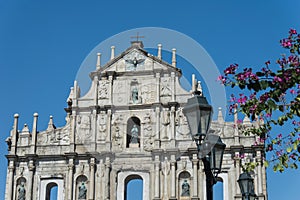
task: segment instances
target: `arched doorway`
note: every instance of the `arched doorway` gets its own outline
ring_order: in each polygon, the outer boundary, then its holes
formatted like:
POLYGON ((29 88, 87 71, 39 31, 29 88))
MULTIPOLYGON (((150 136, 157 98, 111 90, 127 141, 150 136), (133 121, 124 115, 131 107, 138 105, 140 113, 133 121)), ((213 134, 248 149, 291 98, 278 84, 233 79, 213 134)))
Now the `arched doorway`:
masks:
POLYGON ((136 117, 132 117, 128 119, 127 124, 126 147, 127 148, 141 147, 140 146, 141 131, 140 126, 140 119, 136 117))
POLYGON ((125 195, 124 193, 125 200, 143 200, 143 178, 138 175, 129 175, 125 180, 125 195))

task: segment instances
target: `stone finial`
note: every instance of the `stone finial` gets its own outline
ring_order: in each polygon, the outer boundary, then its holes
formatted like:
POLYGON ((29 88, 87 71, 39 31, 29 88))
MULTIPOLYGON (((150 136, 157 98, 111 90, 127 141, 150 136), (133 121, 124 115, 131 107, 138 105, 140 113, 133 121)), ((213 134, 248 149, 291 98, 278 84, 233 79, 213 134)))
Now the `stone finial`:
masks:
POLYGON ((29 133, 30 132, 27 124, 24 124, 24 126, 21 132, 22 134, 25 133, 29 133))
POLYGON ((19 116, 19 114, 17 112, 15 115, 14 113, 14 118, 18 118, 19 116))
POLYGON ((243 124, 251 124, 251 120, 250 119, 246 114, 243 120, 243 124))
POLYGON ((234 123, 237 124, 238 122, 238 115, 237 110, 238 109, 234 108, 234 123))
POLYGON ((158 52, 157 57, 160 59, 162 59, 162 51, 161 53, 162 49, 162 44, 158 44, 158 52))
POLYGON ((53 122, 53 117, 51 114, 50 117, 48 125, 47 131, 56 129, 56 128, 53 122))
POLYGON ((34 113, 33 116, 34 117, 33 122, 32 133, 36 133, 37 131, 37 127, 38 113, 34 113))
POLYGON ((101 53, 97 53, 97 61, 96 68, 98 71, 101 67, 101 53))
POLYGON ((111 59, 110 57, 111 60, 114 59, 115 55, 115 46, 111 46, 111 59))
POLYGON ((222 113, 222 109, 220 106, 218 109, 218 115, 217 120, 219 123, 223 123, 224 121, 223 114, 222 113))
POLYGON ((175 67, 176 67, 176 50, 174 47, 172 50, 172 66, 175 67))
POLYGON ((74 87, 71 87, 70 90, 70 92, 66 102, 68 103, 68 102, 72 101, 72 99, 74 95, 74 87))
POLYGON ((194 93, 196 89, 196 81, 195 74, 192 74, 192 93, 194 93))
POLYGON ((197 86, 196 90, 198 93, 198 95, 199 93, 201 97, 203 94, 202 88, 201 81, 197 81, 197 86))

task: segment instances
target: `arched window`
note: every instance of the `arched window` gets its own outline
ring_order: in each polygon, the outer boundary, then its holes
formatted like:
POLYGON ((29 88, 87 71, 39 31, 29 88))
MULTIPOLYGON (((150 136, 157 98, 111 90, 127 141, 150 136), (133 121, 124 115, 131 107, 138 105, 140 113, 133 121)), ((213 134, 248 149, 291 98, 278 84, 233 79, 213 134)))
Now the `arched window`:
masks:
POLYGON ((127 124, 127 135, 126 146, 127 148, 132 147, 140 147, 141 130, 140 127, 140 119, 136 117, 132 117, 128 119, 127 124))
POLYGON ((178 190, 179 194, 178 196, 182 198, 189 198, 191 195, 191 176, 189 172, 184 171, 179 174, 178 187, 179 187, 178 190))
POLYGON ((219 177, 217 179, 217 183, 213 186, 214 200, 223 200, 224 198, 223 193, 224 187, 223 189, 224 184, 223 186, 223 179, 219 177))
POLYGON ((55 183, 51 182, 47 184, 46 189, 46 200, 56 200, 58 199, 58 195, 57 191, 58 189, 58 185, 55 183))
POLYGON ((81 175, 77 177, 76 182, 76 196, 77 198, 75 199, 82 200, 86 200, 87 198, 87 192, 88 188, 87 181, 87 177, 83 175, 81 175))
POLYGON ((131 199, 138 200, 143 200, 143 179, 138 175, 129 175, 125 180, 125 200, 133 200, 131 199))

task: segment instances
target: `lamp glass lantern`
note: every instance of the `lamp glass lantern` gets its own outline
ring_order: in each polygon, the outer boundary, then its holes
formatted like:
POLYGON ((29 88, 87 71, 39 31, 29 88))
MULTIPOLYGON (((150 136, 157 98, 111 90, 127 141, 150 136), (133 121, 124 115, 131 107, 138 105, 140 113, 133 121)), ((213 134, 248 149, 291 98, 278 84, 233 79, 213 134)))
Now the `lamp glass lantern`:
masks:
POLYGON ((189 99, 183 110, 183 112, 187 118, 188 124, 189 124, 190 132, 192 137, 197 143, 201 143, 205 137, 210 125, 212 113, 212 106, 208 104, 208 103, 205 97, 199 95, 195 95, 195 96, 189 99))
POLYGON ((254 200, 258 198, 254 192, 254 180, 248 172, 242 172, 244 173, 240 174, 238 181, 239 186, 244 200, 254 200))
MULTIPOLYGON (((214 135, 212 136, 218 137, 213 141, 217 141, 217 143, 215 143, 213 149, 211 150, 211 154, 209 160, 210 158, 210 164, 212 172, 213 173, 215 177, 221 172, 222 167, 222 163, 224 151, 226 146, 222 141, 220 137, 221 136, 214 135)), ((209 134, 208 136, 210 136, 209 134)))

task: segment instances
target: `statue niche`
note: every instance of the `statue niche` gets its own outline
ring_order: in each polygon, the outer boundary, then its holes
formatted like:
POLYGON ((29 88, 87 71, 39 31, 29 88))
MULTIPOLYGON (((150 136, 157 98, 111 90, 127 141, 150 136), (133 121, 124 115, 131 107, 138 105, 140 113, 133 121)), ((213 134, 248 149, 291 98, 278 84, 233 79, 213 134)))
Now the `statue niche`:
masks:
POLYGON ((126 147, 129 148, 134 147, 132 148, 140 147, 140 140, 141 136, 140 131, 141 133, 140 126, 140 122, 139 118, 135 117, 132 117, 128 119, 127 124, 127 138, 126 147))
POLYGON ((130 86, 130 103, 133 104, 138 104, 142 102, 141 93, 139 90, 139 88, 138 81, 135 79, 131 81, 130 86))

